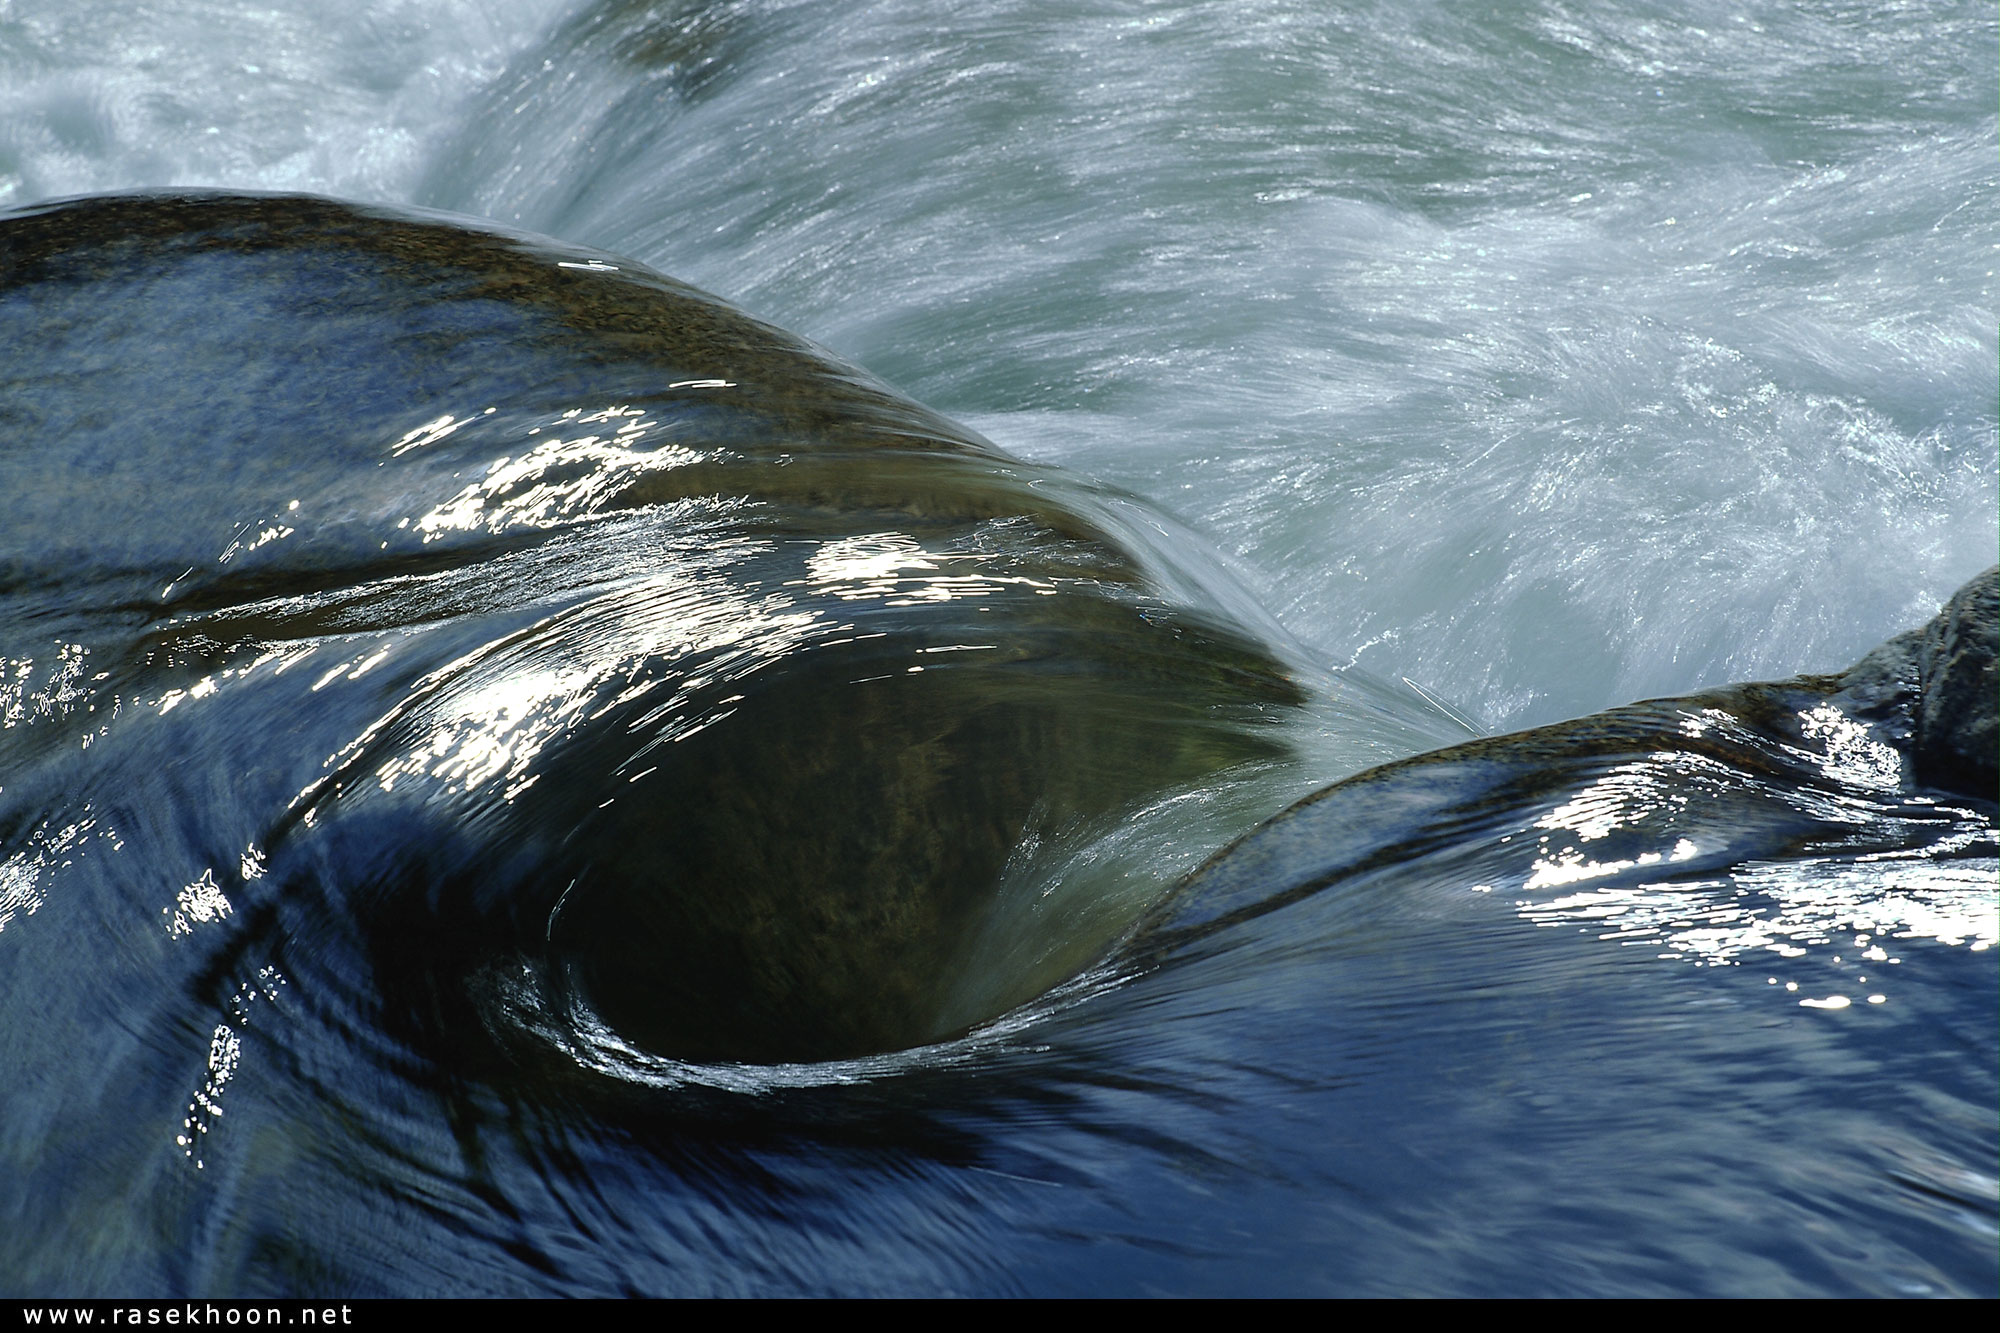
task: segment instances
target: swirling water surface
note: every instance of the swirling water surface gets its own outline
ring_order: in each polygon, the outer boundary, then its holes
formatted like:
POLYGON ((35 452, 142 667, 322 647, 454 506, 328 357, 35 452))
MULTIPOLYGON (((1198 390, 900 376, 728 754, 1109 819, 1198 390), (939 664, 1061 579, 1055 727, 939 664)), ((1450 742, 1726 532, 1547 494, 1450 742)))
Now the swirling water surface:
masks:
MULTIPOLYGON (((1994 19, 1988 6, 912 5, 31 3, 0 3, 0 203, 162 185, 301 190, 486 216, 648 263, 826 343, 1011 451, 1157 500, 1206 537, 1119 493, 1036 473, 1165 592, 1263 640, 1299 689, 1276 751, 1193 763, 1082 836, 1050 825, 1002 868, 1013 895, 977 955, 1034 994, 970 985, 937 1042, 826 1060, 722 1060, 581 1008, 534 968, 434 967, 435 936, 258 887, 412 844, 393 792, 556 790, 567 709, 679 707, 694 728, 762 669, 909 599, 922 650, 976 645, 946 612, 1038 595, 1014 577, 1105 578, 1003 528, 976 572, 904 517, 760 547, 684 493, 570 526, 698 435, 609 393, 524 407, 575 452, 509 451, 515 468, 452 481, 450 450, 488 448, 457 406, 382 426, 371 445, 425 480, 371 491, 350 457, 266 474, 103 452, 92 471, 13 441, 0 644, 0 922, 8 1079, 0 1280, 10 1292, 1086 1292, 1994 1294, 1996 1015, 1991 811, 1909 807, 1831 738, 1797 783, 1639 756, 1569 773, 1559 799, 1358 804, 1354 866, 1309 894, 1227 885, 1166 897, 1212 850, 1308 789, 1464 735, 1426 695, 1496 731, 1723 682, 1837 667, 1924 617, 1995 552, 1994 19), (333 811, 323 862, 284 862, 267 835, 332 755, 357 755, 385 813, 333 811), (1785 854, 1674 860, 1707 829, 1807 827, 1785 854), (513 562, 469 592, 425 549, 513 562), (342 584, 364 546, 408 540, 411 563, 342 584), (422 692, 429 674, 481 652, 446 701, 422 692), (1050 926, 1034 905, 1065 884, 1076 909, 1050 926), (307 567, 312 589, 230 580, 307 567), (705 665, 671 680, 629 666, 666 658, 705 665)), ((184 332, 131 299, 99 310, 130 354, 184 332)), ((456 831, 493 874, 494 823, 456 831)))

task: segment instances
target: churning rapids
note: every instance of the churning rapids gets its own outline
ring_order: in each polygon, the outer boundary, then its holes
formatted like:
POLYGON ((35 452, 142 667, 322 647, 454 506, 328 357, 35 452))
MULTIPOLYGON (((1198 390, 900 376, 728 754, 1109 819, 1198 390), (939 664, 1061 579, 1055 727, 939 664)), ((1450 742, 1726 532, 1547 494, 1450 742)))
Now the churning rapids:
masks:
POLYGON ((1891 16, 1858 6, 1683 17, 1550 1, 1474 21, 1422 6, 982 6, 633 3, 313 6, 0 4, 0 769, 0 1291, 16 1294, 2000 1293, 2000 971, 1995 964, 1994 577, 1995 556, 1993 14, 1978 5, 1891 16), (657 267, 782 314, 980 428, 974 431, 657 267))

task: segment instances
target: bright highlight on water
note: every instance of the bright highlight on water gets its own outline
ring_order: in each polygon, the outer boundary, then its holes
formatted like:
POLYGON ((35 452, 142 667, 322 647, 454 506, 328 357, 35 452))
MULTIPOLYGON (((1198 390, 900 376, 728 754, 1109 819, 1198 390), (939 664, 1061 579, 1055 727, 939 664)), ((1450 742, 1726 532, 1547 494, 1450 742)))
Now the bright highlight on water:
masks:
POLYGON ((1990 6, 1101 4, 264 3, 0 2, 0 664, 0 1062, 19 1072, 0 1116, 0 1289, 25 1294, 708 1293, 1995 1294, 1996 923, 1992 797, 1917 770, 1909 699, 1795 681, 1763 693, 1704 689, 1842 670, 1937 610, 1996 556, 1996 25, 1990 6), (159 187, 302 192, 387 207, 317 239, 137 208, 96 240, 31 222, 51 199, 159 187), (407 210, 433 208, 535 233, 462 266, 407 210), (1588 715, 1585 726, 1403 765, 1267 822, 1336 780, 1449 744, 1588 715), (717 313, 702 355, 661 361, 654 298, 717 313), (701 287, 892 382, 900 393, 659 278, 701 287), (38 270, 45 231, 90 265, 38 270))

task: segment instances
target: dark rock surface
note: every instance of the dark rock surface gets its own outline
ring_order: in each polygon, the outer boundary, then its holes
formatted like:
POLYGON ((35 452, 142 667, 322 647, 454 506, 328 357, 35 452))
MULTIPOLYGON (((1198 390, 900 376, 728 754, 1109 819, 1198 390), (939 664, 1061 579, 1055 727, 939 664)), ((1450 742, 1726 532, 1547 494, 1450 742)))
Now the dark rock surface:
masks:
POLYGON ((1963 587, 1923 632, 1918 654, 1922 697, 1916 755, 1918 774, 1926 782, 1990 799, 1996 797, 1996 749, 2000 749, 2000 735, 1996 735, 1996 644, 2000 642, 2000 567, 1990 568, 1963 587))
POLYGON ((1723 688, 1413 757, 1331 787, 1247 835, 1163 903, 1162 829, 1183 853, 1253 821, 1227 802, 1288 757, 1303 691, 1156 510, 1002 451, 805 342, 616 256, 461 221, 303 198, 168 194, 42 204, 0 221, 0 1295, 81 1296, 1846 1292, 1992 1292, 1993 950, 1964 949, 1991 910, 1991 857, 1992 585, 1843 674, 1723 688), (1896 949, 1846 1011, 1800 1009, 1851 989, 1850 926, 1896 949), (1940 920, 1930 949, 1886 901, 1917 901, 1940 920))
POLYGON ((1526 839, 1513 832, 1484 845, 1484 875, 1525 888, 1586 880, 1594 884, 1720 873, 1753 861, 1911 851, 1935 844, 1987 855, 1993 853, 1995 569, 1967 583, 1931 622, 1883 643, 1843 673, 1721 687, 1432 751, 1350 777, 1303 800, 1222 851, 1192 877, 1185 891, 1216 915, 1230 909, 1263 911, 1341 880, 1462 842, 1468 860, 1480 859, 1487 830, 1548 829, 1526 839))
POLYGON ((0 663, 21 663, 27 725, 0 731, 0 850, 15 855, 104 788, 139 819, 177 822, 171 847, 134 834, 103 884, 113 930, 156 931, 161 877, 284 917, 319 899, 324 928, 361 929, 380 973, 462 997, 470 976, 508 957, 541 970, 544 1008, 584 1008, 644 1049, 675 1057, 781 1060, 863 1055, 940 1039, 1042 992, 1105 950, 1137 909, 1082 904, 1018 977, 965 985, 1008 860, 1025 841, 1099 835, 1162 791, 1284 748, 1271 725, 1301 698, 1286 669, 1144 536, 1143 503, 1012 456, 807 342, 624 258, 459 220, 307 197, 169 193, 38 204, 0 223, 0 663))

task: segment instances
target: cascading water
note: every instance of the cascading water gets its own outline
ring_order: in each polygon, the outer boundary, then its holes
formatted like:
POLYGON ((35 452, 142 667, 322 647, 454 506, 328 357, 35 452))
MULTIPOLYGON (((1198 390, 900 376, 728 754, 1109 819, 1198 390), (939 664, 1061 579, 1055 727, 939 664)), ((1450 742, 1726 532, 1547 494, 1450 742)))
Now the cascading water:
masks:
MULTIPOLYGON (((1176 793, 1110 842, 1024 848, 1008 870, 1024 914, 1046 883, 1145 864, 1163 886, 1308 789, 1465 734, 1450 712, 1494 733, 1727 682, 1837 669, 1929 615, 1999 544, 1995 17, 1989 4, 1295 4, 573 3, 0 0, 0 209, 83 193, 175 186, 306 192, 484 217, 636 259, 819 341, 1010 451, 1145 496, 1189 526, 1128 507, 1129 542, 1189 554, 1177 576, 1280 647, 1312 697, 1290 727, 1295 757, 1210 790, 1176 793)), ((0 829, 0 930, 13 1061, 43 1093, 9 1097, 0 1289, 10 1291, 1361 1292, 1995 1292, 1993 860, 1752 866, 1722 889, 1579 893, 1514 909, 1441 876, 1301 906, 1147 971, 1095 972, 931 1061, 734 1067, 693 1087, 626 1079, 572 1102, 428 1086, 395 1035, 358 1036, 361 1082, 331 1047, 287 1047, 286 1007, 338 1005, 251 969, 216 1021, 145 1025, 62 989, 41 938, 67 856, 179 869, 175 801, 247 802, 262 770, 247 740, 215 738, 240 767, 135 805, 0 829), (135 1092, 73 1059, 118 1030, 187 1058, 135 1092)), ((84 659, 0 621, 0 719, 19 736, 85 684, 84 659)), ((193 872, 164 888, 186 925, 216 911, 193 872)), ((22 786, 0 766, 0 818, 22 786)))

